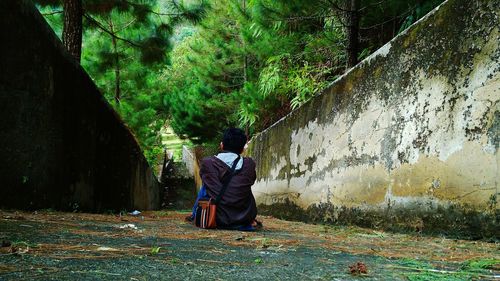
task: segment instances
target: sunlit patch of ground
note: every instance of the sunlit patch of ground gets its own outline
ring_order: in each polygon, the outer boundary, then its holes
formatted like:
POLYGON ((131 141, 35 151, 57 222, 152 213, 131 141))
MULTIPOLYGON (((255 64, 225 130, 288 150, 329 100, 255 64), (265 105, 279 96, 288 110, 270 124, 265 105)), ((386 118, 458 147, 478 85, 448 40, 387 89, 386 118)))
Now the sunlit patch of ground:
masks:
POLYGON ((279 220, 271 217, 262 217, 265 228, 257 232, 244 232, 220 230, 201 230, 184 221, 187 213, 170 211, 145 212, 137 216, 53 212, 49 211, 27 212, 0 211, 0 239, 3 245, 0 249, 0 280, 97 280, 185 280, 202 278, 209 280, 341 280, 358 278, 380 280, 500 280, 500 248, 498 243, 449 239, 407 234, 396 234, 361 228, 317 225, 279 220))

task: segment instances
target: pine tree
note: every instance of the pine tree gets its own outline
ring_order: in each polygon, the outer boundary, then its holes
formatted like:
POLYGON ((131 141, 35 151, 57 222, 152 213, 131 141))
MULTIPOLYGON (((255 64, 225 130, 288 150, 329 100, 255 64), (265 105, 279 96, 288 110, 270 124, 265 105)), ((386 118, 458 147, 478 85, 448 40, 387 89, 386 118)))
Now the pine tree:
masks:
POLYGON ((266 0, 240 1, 217 0, 212 2, 212 8, 205 19, 196 27, 197 31, 186 41, 174 49, 173 54, 181 57, 179 65, 175 63, 166 75, 170 91, 164 100, 171 112, 172 123, 177 133, 186 135, 200 142, 209 141, 222 127, 238 125, 244 127, 251 133, 264 129, 294 108, 306 102, 330 82, 390 39, 421 3, 431 3, 428 8, 443 0, 380 1, 376 0, 266 0), (384 28, 389 24, 394 27, 389 30, 384 28))
POLYGON ((36 2, 42 6, 51 6, 61 10, 57 12, 63 12, 63 29, 62 40, 69 53, 73 55, 79 63, 82 45, 82 30, 86 27, 91 26, 99 28, 114 38, 114 40, 122 40, 143 51, 143 59, 148 62, 152 61, 156 62, 162 60, 162 53, 164 53, 167 47, 165 38, 159 38, 155 37, 145 38, 139 42, 135 42, 128 38, 123 38, 115 35, 115 31, 111 30, 106 21, 99 20, 110 16, 110 14, 116 11, 133 15, 135 23, 150 24, 149 16, 154 15, 167 18, 161 23, 165 31, 171 31, 171 26, 165 26, 165 21, 172 23, 185 19, 195 22, 202 17, 206 7, 206 3, 202 1, 196 6, 191 6, 189 8, 174 1, 170 3, 169 11, 165 13, 156 12, 153 8, 157 5, 156 0, 114 0, 110 1, 92 0, 36 0, 36 2), (86 20, 85 25, 82 19, 86 20))
MULTIPOLYGON (((160 69, 168 63, 169 58, 168 53, 171 48, 170 38, 174 33, 174 27, 185 22, 195 23, 200 20, 206 8, 206 2, 200 1, 187 6, 176 4, 169 4, 159 5, 154 1, 97 1, 83 0, 84 9, 83 20, 83 46, 81 58, 81 63, 97 84, 104 95, 115 108, 135 134, 148 160, 153 161, 156 155, 161 151, 159 130, 164 124, 166 117, 165 109, 162 105, 164 91, 157 81, 160 74, 160 69)), ((42 13, 59 35, 66 26, 62 17, 61 2, 52 0, 41 7, 42 13)))
MULTIPOLYGON (((158 138, 159 120, 168 114, 175 132, 199 143, 211 142, 226 126, 242 126, 251 134, 264 129, 295 108, 306 102, 340 75, 393 37, 443 0, 381 0, 212 0, 209 7, 201 5, 185 7, 174 2, 170 5, 160 6, 154 1, 111 1, 83 0, 83 7, 88 7, 84 16, 84 47, 82 53, 82 64, 135 133, 150 158, 154 155, 158 138), (186 17, 196 23, 183 26, 189 31, 182 35, 173 27, 186 17), (168 39, 176 37, 174 48, 168 39), (173 47, 170 57, 164 55, 173 47), (173 64, 165 66, 170 59, 173 64)), ((47 18, 56 18, 58 14, 49 16, 53 11, 46 11, 47 18)), ((52 21, 52 25, 59 31, 63 29, 52 21)))

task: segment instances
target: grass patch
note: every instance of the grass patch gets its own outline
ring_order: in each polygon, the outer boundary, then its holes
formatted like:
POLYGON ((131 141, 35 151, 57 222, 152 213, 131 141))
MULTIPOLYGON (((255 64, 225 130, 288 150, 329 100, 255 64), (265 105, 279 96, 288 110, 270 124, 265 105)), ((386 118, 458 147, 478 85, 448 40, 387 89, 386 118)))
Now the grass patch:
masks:
POLYGON ((496 259, 493 258, 489 259, 481 259, 471 260, 464 263, 463 262, 462 270, 465 270, 471 272, 483 272, 486 270, 493 270, 500 271, 500 259, 496 259))
POLYGON ((440 269, 427 262, 411 259, 403 259, 398 262, 397 268, 404 269, 411 272, 404 274, 407 279, 411 281, 435 281, 439 280, 454 281, 485 279, 493 279, 494 275, 490 271, 490 269, 498 270, 500 265, 500 260, 496 259, 477 259, 464 262, 457 270, 440 269))

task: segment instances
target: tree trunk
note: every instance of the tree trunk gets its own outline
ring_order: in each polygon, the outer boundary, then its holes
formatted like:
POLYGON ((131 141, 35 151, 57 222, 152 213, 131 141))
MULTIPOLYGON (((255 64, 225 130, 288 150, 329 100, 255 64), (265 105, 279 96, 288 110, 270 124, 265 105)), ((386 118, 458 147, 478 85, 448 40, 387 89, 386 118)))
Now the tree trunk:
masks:
POLYGON ((113 36, 113 43, 115 59, 115 99, 118 104, 120 101, 121 96, 120 81, 120 68, 119 59, 117 51, 117 43, 115 38, 113 36))
MULTIPOLYGON (((117 46, 117 41, 115 37, 116 36, 111 36, 112 38, 113 53, 114 57, 115 67, 115 99, 116 103, 120 102, 121 95, 120 82, 120 71, 119 56, 117 46)), ((114 35, 114 27, 113 23, 111 19, 109 19, 110 30, 114 35)))
POLYGON ((82 37, 82 17, 83 15, 82 0, 63 0, 63 15, 64 19, 63 34, 62 38, 63 44, 68 52, 79 62, 81 57, 82 37))
MULTIPOLYGON (((243 65, 243 70, 244 82, 246 83, 248 79, 247 74, 248 60, 246 46, 244 39, 242 37, 242 42, 244 54, 243 65)), ((246 0, 243 0, 243 9, 246 14, 246 0)))
POLYGON ((347 68, 352 67, 358 63, 359 41, 359 0, 347 0, 347 9, 348 11, 346 17, 347 27, 346 25, 347 31, 347 45, 346 49, 347 61, 347 68))
MULTIPOLYGON (((242 42, 244 54, 243 65, 243 74, 244 82, 245 84, 248 80, 247 74, 248 60, 246 47, 244 39, 242 37, 242 42)), ((245 133, 248 139, 249 136, 249 123, 245 124, 245 133)), ((243 0, 243 9, 246 14, 246 0, 243 0)))

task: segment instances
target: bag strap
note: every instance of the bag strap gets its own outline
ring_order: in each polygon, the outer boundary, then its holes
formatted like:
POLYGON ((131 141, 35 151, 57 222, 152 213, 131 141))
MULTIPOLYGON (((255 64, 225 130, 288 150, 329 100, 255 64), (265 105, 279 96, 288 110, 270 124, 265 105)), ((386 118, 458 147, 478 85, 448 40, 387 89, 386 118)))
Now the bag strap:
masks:
POLYGON ((223 184, 223 186, 220 192, 216 198, 215 200, 215 204, 218 204, 220 201, 228 186, 234 174, 234 173, 236 166, 240 159, 240 155, 238 155, 238 156, 234 161, 232 165, 230 173, 227 179, 223 184))

